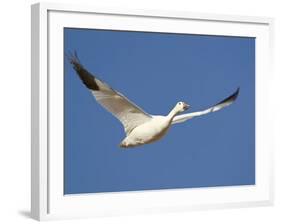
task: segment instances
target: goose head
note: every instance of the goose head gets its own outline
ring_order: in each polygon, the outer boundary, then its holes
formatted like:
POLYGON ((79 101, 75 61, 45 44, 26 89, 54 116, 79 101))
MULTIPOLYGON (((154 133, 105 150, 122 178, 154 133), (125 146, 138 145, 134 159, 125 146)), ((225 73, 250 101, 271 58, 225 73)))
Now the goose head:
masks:
POLYGON ((177 113, 179 113, 183 112, 189 108, 191 106, 184 102, 178 102, 174 108, 177 113))

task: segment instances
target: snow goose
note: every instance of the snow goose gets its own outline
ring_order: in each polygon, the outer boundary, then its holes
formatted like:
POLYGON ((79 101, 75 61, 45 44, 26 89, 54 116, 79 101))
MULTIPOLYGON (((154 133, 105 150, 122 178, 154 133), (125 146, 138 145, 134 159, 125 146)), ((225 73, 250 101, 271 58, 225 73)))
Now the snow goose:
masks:
POLYGON ((181 123, 195 117, 201 116, 221 109, 232 104, 236 99, 239 93, 239 88, 230 96, 213 106, 205 110, 196 112, 188 113, 181 115, 177 115, 190 107, 186 102, 178 102, 167 116, 151 115, 147 113, 119 92, 110 87, 109 85, 102 81, 85 69, 85 68, 81 63, 76 53, 67 55, 69 61, 72 66, 84 84, 91 92, 97 101, 99 103, 107 110, 113 114, 122 124, 125 130, 126 136, 120 144, 119 146, 125 148, 133 147, 154 142, 160 139, 165 135, 172 124, 181 123))

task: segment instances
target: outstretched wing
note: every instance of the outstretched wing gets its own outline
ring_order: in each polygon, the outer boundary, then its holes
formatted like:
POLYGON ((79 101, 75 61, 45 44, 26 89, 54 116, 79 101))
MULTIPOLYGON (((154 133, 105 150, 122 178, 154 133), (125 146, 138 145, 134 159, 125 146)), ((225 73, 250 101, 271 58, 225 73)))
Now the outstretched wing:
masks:
POLYGON ((200 116, 213 112, 220 110, 225 107, 229 106, 230 105, 235 101, 239 94, 239 87, 233 94, 215 105, 205 110, 196 112, 189 113, 181 115, 175 116, 173 119, 172 124, 180 123, 188 120, 194 117, 200 116))
POLYGON ((86 70, 80 62, 77 56, 76 51, 73 56, 72 54, 67 55, 69 61, 86 87, 89 89, 97 101, 99 103, 107 110, 113 114, 123 124, 125 131, 127 135, 136 127, 148 121, 152 118, 149 114, 145 112, 139 107, 132 102, 123 95, 110 87, 109 85, 103 82, 86 70))

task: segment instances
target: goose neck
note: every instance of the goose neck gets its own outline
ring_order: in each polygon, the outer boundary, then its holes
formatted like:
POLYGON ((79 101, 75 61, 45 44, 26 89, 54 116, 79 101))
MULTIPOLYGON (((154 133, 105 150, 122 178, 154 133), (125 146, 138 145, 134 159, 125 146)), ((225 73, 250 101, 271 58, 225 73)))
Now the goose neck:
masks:
POLYGON ((170 113, 169 113, 167 117, 172 120, 177 114, 179 112, 175 109, 177 108, 173 108, 170 113))

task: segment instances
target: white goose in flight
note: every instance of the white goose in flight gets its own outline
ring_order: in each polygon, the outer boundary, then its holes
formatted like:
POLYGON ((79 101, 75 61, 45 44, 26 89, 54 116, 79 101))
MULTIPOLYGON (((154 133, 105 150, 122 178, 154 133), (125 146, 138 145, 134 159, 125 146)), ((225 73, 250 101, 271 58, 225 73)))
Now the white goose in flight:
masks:
POLYGON ((151 115, 147 113, 119 92, 110 87, 109 85, 103 82, 86 70, 79 60, 75 51, 74 55, 70 54, 67 56, 74 69, 84 84, 91 92, 97 101, 99 103, 107 110, 113 114, 122 124, 125 130, 126 136, 120 144, 119 146, 125 148, 133 147, 154 142, 160 139, 165 135, 172 124, 180 123, 188 120, 194 117, 204 115, 208 113, 217 111, 232 104, 236 99, 239 93, 239 88, 230 96, 210 108, 201 111, 177 115, 191 107, 186 103, 182 102, 178 102, 167 116, 151 115))

